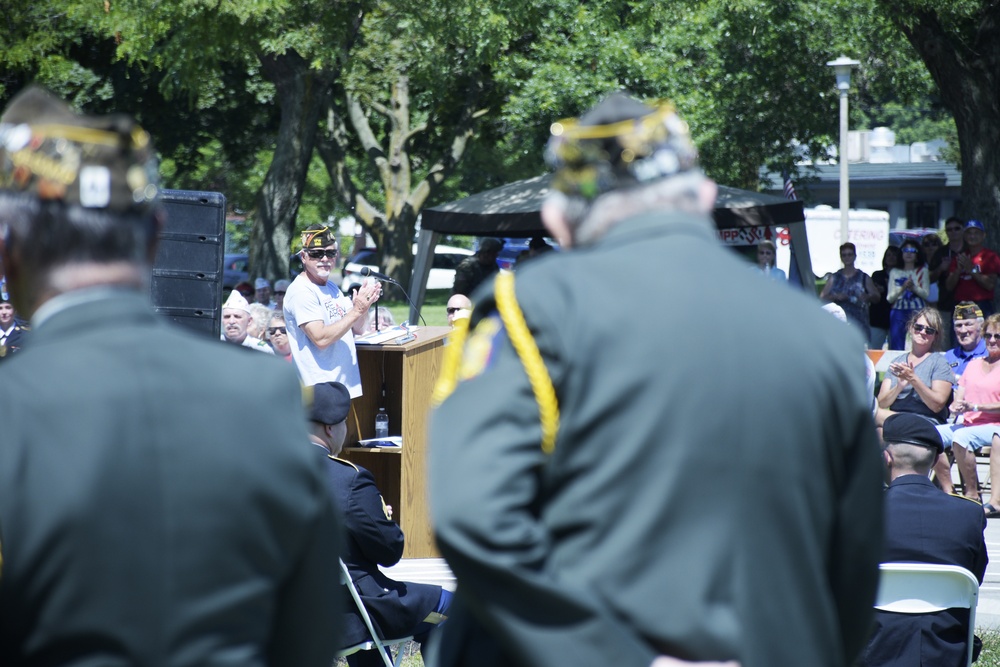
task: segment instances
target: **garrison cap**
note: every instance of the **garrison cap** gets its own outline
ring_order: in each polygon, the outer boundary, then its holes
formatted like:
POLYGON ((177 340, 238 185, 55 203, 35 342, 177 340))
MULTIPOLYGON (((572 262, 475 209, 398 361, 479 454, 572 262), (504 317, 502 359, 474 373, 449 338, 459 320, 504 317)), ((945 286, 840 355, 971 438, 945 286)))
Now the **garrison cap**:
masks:
POLYGON ((6 197, 55 201, 90 209, 101 209, 119 213, 145 213, 154 207, 159 193, 157 165, 149 135, 128 115, 89 116, 78 114, 57 97, 37 86, 31 86, 14 97, 0 119, 0 194, 6 197))
POLYGON ((592 200, 604 193, 666 178, 697 167, 697 152, 691 140, 687 124, 678 116, 670 103, 660 102, 654 107, 648 106, 621 92, 615 92, 579 119, 567 119, 553 123, 550 129, 552 135, 546 147, 545 160, 555 172, 551 187, 566 194, 592 200))
POLYGON ((301 238, 301 244, 303 249, 318 248, 323 248, 337 243, 336 237, 330 227, 322 224, 309 225, 302 233, 301 238))
POLYGON ((313 399, 309 411, 309 420, 327 425, 333 425, 345 421, 350 409, 350 395, 348 389, 339 382, 332 381, 312 386, 313 399))
POLYGON ((935 449, 939 453, 943 451, 943 444, 940 436, 929 420, 916 414, 908 413, 895 413, 887 418, 883 424, 882 437, 885 444, 911 444, 935 449))
POLYGON ((231 292, 227 300, 223 305, 223 309, 234 309, 241 310, 249 314, 250 314, 249 304, 247 300, 238 290, 234 289, 231 292))
POLYGON ((983 311, 981 309, 975 302, 967 301, 963 301, 956 305, 953 315, 953 320, 979 319, 984 317, 983 311))

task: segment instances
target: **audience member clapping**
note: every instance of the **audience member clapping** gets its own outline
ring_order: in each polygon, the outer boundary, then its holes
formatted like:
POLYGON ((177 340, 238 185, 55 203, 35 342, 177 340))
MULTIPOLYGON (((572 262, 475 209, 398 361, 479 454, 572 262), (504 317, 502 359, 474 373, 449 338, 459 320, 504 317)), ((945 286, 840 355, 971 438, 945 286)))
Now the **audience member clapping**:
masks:
POLYGON ((878 397, 879 410, 875 420, 880 424, 892 413, 901 412, 919 414, 938 424, 944 423, 948 416, 948 402, 951 394, 952 372, 942 353, 938 352, 938 334, 940 330, 940 317, 936 309, 927 307, 916 312, 909 324, 912 341, 912 351, 900 355, 891 361, 888 372, 881 385, 878 397))
MULTIPOLYGON (((938 428, 946 445, 951 442, 954 457, 963 481, 965 496, 979 499, 979 485, 974 454, 987 445, 991 445, 990 464, 991 489, 993 483, 1000 483, 1000 372, 995 372, 1000 366, 1000 314, 992 314, 985 320, 983 337, 985 341, 987 356, 969 362, 960 378, 950 410, 961 418, 954 424, 943 425, 938 428)), ((991 517, 1000 516, 1000 505, 991 498, 990 503, 984 506, 987 516, 991 517)))

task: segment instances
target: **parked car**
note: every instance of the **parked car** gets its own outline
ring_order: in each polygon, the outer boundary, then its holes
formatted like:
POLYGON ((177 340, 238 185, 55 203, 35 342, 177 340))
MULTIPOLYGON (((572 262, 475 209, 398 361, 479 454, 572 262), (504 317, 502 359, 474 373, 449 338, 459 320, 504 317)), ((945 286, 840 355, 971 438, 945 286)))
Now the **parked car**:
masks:
POLYGON ((223 279, 223 289, 227 292, 231 290, 238 284, 245 281, 249 281, 248 264, 248 254, 224 254, 223 279))
MULTIPOLYGON (((435 253, 427 284, 427 289, 451 289, 454 283, 455 275, 455 269, 462 260, 475 253, 470 250, 453 246, 439 245, 435 247, 435 253)), ((367 248, 359 251, 350 257, 342 270, 342 277, 341 288, 345 293, 352 283, 360 283, 364 279, 360 273, 361 269, 366 266, 373 271, 381 271, 376 263, 377 253, 376 248, 367 248)), ((415 255, 418 248, 415 243, 411 249, 415 255)))

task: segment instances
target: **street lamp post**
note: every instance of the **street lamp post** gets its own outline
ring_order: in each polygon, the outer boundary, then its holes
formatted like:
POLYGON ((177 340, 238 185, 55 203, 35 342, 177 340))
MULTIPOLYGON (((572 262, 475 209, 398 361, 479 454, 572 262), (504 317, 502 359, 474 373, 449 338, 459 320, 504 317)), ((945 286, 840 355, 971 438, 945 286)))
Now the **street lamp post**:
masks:
POLYGON ((848 97, 852 68, 859 65, 859 61, 853 60, 843 55, 836 60, 828 62, 827 66, 833 67, 835 72, 837 85, 840 95, 840 185, 839 204, 841 215, 841 243, 849 242, 849 230, 848 226, 849 214, 849 194, 848 151, 848 97))

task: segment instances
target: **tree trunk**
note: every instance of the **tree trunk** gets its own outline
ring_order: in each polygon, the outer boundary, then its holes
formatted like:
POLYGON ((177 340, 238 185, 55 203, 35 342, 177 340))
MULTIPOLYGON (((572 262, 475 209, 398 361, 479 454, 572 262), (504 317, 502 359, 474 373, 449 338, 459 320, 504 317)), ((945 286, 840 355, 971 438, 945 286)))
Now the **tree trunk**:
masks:
POLYGON ((1000 7, 992 2, 982 2, 983 7, 966 23, 964 33, 946 28, 935 11, 915 7, 901 8, 897 3, 883 0, 881 4, 885 13, 900 29, 925 63, 956 123, 962 162, 962 204, 960 214, 983 222, 987 230, 987 244, 994 249, 1000 248, 1000 150, 1000 78, 1000 7))
POLYGON ((374 209, 353 181, 347 167, 350 138, 345 120, 331 106, 328 119, 328 131, 317 138, 318 148, 333 183, 344 202, 352 208, 356 217, 371 234, 379 249, 382 271, 409 290, 414 260, 412 249, 417 218, 426 201, 453 171, 463 155, 478 118, 485 114, 485 110, 476 110, 483 88, 483 81, 478 73, 470 78, 457 122, 449 130, 452 138, 449 145, 430 167, 426 176, 414 186, 409 150, 415 136, 428 130, 428 124, 411 127, 409 84, 408 78, 401 73, 393 84, 388 107, 373 100, 368 102, 369 107, 388 121, 387 149, 380 144, 370 126, 366 112, 359 99, 350 93, 345 94, 347 115, 362 150, 378 171, 386 203, 384 212, 374 209))
POLYGON ((253 277, 263 276, 273 280, 288 277, 291 244, 297 214, 314 146, 320 115, 326 107, 330 86, 327 74, 310 68, 308 63, 293 51, 280 55, 261 56, 262 71, 265 77, 276 86, 280 115, 280 124, 273 158, 258 196, 250 240, 250 265, 253 277))

